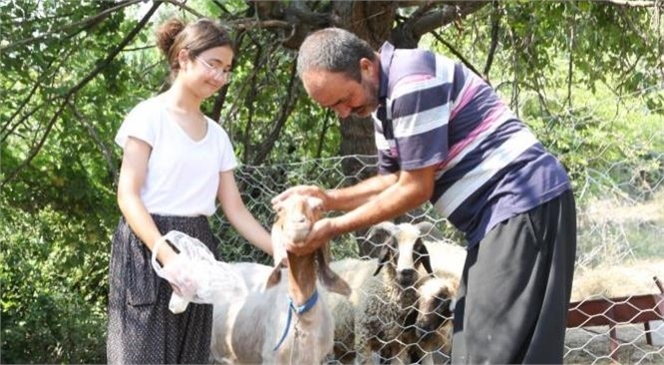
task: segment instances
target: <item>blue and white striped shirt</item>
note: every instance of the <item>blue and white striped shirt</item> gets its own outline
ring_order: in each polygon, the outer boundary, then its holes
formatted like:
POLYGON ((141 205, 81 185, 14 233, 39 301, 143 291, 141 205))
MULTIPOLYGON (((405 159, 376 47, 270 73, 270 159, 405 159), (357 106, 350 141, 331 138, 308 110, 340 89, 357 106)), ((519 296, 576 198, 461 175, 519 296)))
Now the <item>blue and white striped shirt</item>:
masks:
POLYGON ((431 202, 452 224, 465 233, 470 247, 476 244, 498 223, 553 199, 571 188, 566 172, 557 159, 548 153, 524 123, 517 118, 489 85, 466 67, 447 58, 428 51, 416 49, 396 49, 386 42, 381 49, 380 105, 374 114, 375 135, 381 174, 436 165, 436 180, 431 202))

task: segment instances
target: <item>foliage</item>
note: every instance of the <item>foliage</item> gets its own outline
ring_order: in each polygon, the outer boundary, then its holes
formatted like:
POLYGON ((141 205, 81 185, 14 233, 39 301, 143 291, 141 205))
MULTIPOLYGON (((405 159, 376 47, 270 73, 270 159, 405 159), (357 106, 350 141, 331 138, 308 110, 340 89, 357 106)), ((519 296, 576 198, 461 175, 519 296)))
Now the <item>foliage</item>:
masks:
MULTIPOLYGON (((286 45, 303 32, 331 23, 344 2, 262 2, 189 0, 179 7, 170 2, 129 0, 117 1, 69 1, 12 0, 0 2, 0 84, 3 102, 0 108, 0 179, 2 310, 2 363, 104 363, 106 276, 111 232, 119 215, 114 198, 121 153, 112 140, 126 113, 141 100, 164 89, 167 70, 153 43, 154 27, 171 15, 191 19, 204 15, 222 19, 231 29, 237 45, 233 82, 202 107, 229 132, 242 165, 236 176, 249 208, 267 228, 273 218, 268 201, 273 194, 295 183, 310 182, 333 188, 350 182, 356 176, 346 176, 333 159, 340 154, 341 137, 339 119, 312 103, 293 74, 296 53, 286 45), (143 24, 151 9, 159 9, 143 24)), ((588 176, 631 197, 646 199, 664 176, 664 157, 662 71, 662 25, 654 6, 622 6, 605 2, 551 2, 499 1, 458 17, 422 39, 419 45, 462 58, 492 83, 551 151, 562 158, 579 192, 603 193, 602 188, 585 188, 588 176)), ((240 238, 221 216, 211 219, 222 241, 223 258, 270 262, 240 238)), ((448 5, 444 2, 427 2, 400 12, 393 25, 406 24, 408 19, 448 5)), ((356 254, 356 237, 344 237, 334 246, 337 253, 356 254)), ((454 2, 462 10, 471 2, 454 2)), ((371 23, 373 18, 361 19, 356 24, 371 23)))
POLYGON ((2 363, 101 363, 105 361, 106 296, 107 292, 106 277, 109 255, 108 245, 100 242, 110 242, 110 227, 101 225, 92 231, 83 220, 76 220, 47 206, 34 212, 27 212, 12 207, 3 195, 0 207, 3 219, 0 228, 0 234, 3 238, 0 256, 0 274, 2 289, 2 363))
MULTIPOLYGON (((658 60, 663 51, 652 45, 661 44, 662 27, 655 12, 646 8, 634 8, 629 11, 616 6, 593 2, 503 2, 482 9, 460 27, 446 26, 437 37, 424 37, 423 43, 441 52, 467 55, 465 61, 477 70, 484 70, 484 74, 510 103, 513 109, 532 129, 545 146, 561 159, 571 176, 575 187, 584 184, 582 177, 591 171, 610 171, 605 183, 612 184, 622 181, 633 171, 643 171, 643 178, 649 182, 660 181, 664 173, 664 163, 660 152, 664 143, 664 135, 654 132, 663 129, 664 95, 656 86, 664 77, 658 60), (471 37, 459 37, 466 28, 473 30, 471 37), (611 169, 619 163, 622 169, 611 169), (489 47, 495 43, 496 49, 489 47)), ((626 191, 635 196, 642 195, 643 191, 626 191)))

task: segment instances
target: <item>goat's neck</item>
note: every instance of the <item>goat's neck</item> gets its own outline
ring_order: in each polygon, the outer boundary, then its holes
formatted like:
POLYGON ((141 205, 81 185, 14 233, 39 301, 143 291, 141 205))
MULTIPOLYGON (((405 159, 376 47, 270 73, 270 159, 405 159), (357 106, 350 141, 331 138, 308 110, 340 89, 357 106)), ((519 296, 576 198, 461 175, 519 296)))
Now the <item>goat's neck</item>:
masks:
POLYGON ((313 294, 316 288, 316 275, 315 256, 314 254, 298 256, 288 252, 288 286, 289 294, 295 305, 299 306, 304 304, 313 294))

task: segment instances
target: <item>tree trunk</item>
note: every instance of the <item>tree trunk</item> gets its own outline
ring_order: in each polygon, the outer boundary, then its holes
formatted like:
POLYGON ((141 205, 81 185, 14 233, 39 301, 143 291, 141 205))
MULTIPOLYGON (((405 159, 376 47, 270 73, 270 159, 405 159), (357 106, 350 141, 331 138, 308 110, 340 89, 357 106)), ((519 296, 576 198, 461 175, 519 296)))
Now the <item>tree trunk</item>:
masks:
MULTIPOLYGON (((389 37, 394 22, 395 8, 395 2, 373 1, 341 1, 335 3, 335 10, 339 16, 339 19, 343 19, 342 27, 352 32, 369 43, 376 52, 389 37)), ((352 116, 341 120, 341 143, 340 150, 342 156, 357 155, 363 155, 376 156, 376 151, 372 118, 363 118, 352 116)), ((349 177, 348 182, 353 184, 376 174, 376 168, 366 168, 369 159, 347 159, 343 161, 342 168, 345 176, 349 177)), ((360 256, 373 255, 374 244, 365 240, 358 240, 360 256)), ((361 230, 355 233, 361 236, 365 236, 368 230, 361 230)))

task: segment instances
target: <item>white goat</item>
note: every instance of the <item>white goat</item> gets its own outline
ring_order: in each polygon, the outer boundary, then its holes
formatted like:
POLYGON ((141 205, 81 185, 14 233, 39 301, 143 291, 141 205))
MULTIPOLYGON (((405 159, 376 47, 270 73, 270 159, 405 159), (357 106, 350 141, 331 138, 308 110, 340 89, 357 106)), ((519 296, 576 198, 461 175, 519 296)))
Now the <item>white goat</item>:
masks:
POLYGON ((416 302, 417 296, 415 285, 419 278, 418 269, 420 265, 431 272, 427 251, 420 238, 421 232, 417 226, 410 224, 396 225, 390 222, 384 222, 373 227, 366 239, 372 238, 378 231, 386 231, 388 235, 387 243, 382 244, 378 260, 366 260, 348 259, 331 263, 331 267, 345 280, 350 283, 353 293, 348 300, 337 298, 330 301, 335 319, 335 358, 343 362, 349 362, 357 355, 359 362, 363 363, 369 361, 373 352, 377 352, 383 362, 405 355, 402 338, 406 317, 416 302), (382 276, 377 275, 382 271, 382 276))
POLYGON ((327 354, 332 351, 334 330, 334 322, 324 300, 317 300, 320 289, 316 282, 316 260, 318 264, 318 275, 324 287, 333 292, 349 296, 350 290, 347 284, 329 269, 329 246, 308 255, 298 256, 285 252, 285 244, 303 242, 314 222, 320 218, 320 199, 295 195, 284 201, 272 229, 275 265, 273 269, 263 265, 248 263, 239 263, 235 266, 243 276, 250 293, 245 298, 228 298, 224 302, 215 304, 211 350, 213 361, 227 363, 310 364, 321 363, 327 354), (284 270, 288 281, 282 281, 281 261, 284 256, 288 258, 288 267, 284 270))

